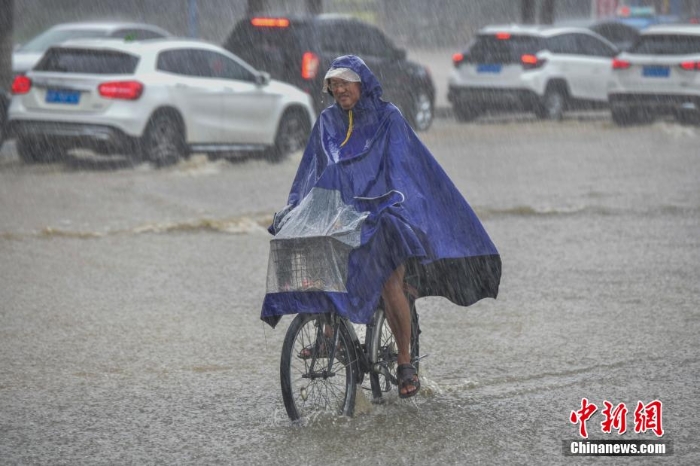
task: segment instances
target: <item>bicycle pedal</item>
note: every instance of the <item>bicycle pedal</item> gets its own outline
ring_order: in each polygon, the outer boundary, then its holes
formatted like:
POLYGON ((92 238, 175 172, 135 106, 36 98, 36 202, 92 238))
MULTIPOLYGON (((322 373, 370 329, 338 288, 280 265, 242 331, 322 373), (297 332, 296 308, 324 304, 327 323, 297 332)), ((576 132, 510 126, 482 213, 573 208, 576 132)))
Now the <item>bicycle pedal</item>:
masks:
POLYGON ((376 373, 384 376, 388 380, 395 385, 397 385, 398 381, 392 373, 385 364, 377 362, 372 367, 372 371, 376 373))

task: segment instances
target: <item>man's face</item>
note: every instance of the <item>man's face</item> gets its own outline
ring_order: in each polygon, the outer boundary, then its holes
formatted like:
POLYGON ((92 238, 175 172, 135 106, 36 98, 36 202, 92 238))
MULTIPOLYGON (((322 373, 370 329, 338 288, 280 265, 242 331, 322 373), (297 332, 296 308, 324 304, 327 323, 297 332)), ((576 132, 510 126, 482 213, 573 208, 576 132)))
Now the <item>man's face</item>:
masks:
POLYGON ((359 82, 351 82, 336 78, 331 78, 329 85, 330 88, 336 101, 344 110, 352 109, 359 100, 361 95, 361 86, 359 82))

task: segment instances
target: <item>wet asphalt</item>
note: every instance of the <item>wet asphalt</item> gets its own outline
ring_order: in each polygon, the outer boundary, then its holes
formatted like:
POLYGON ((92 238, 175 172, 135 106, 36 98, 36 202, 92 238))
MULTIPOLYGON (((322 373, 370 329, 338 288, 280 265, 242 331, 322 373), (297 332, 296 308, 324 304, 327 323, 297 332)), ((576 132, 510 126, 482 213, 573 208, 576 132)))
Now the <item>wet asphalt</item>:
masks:
POLYGON ((273 330, 258 320, 267 271, 268 235, 265 229, 274 211, 283 206, 301 154, 274 165, 255 158, 210 161, 201 155, 164 169, 81 155, 59 164, 23 166, 9 143, 0 152, 0 461, 5 464, 464 464, 698 464, 700 341, 700 128, 664 121, 640 127, 615 128, 605 111, 571 116, 561 123, 541 122, 529 116, 489 117, 469 125, 442 118, 420 136, 476 211, 503 257, 503 276, 499 297, 463 309, 437 297, 420 300, 422 365, 423 388, 416 398, 405 402, 392 393, 386 405, 372 405, 360 396, 354 419, 328 417, 297 428, 287 421, 279 387, 279 356, 288 318, 273 330), (665 458, 573 458, 564 456, 561 441, 579 439, 578 426, 568 420, 572 410, 580 410, 582 397, 601 407, 587 423, 591 439, 655 440, 654 432, 635 433, 633 412, 637 402, 662 401, 664 440, 673 444, 673 455, 665 458), (601 432, 603 401, 627 404, 627 434, 601 432))

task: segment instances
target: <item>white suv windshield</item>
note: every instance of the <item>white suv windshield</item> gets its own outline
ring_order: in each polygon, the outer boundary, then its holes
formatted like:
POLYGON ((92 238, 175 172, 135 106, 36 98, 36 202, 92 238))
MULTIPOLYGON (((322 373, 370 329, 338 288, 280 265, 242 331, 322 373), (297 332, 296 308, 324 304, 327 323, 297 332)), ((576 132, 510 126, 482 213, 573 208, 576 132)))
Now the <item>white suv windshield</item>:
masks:
POLYGON ((638 54, 675 55, 700 54, 700 36, 678 34, 674 35, 669 34, 667 35, 656 34, 652 35, 645 35, 641 36, 637 43, 629 50, 629 53, 638 54))
POLYGON ((50 49, 44 56, 34 69, 38 71, 89 74, 108 74, 112 75, 127 74, 133 74, 140 58, 125 53, 114 51, 70 48, 55 47, 50 49))

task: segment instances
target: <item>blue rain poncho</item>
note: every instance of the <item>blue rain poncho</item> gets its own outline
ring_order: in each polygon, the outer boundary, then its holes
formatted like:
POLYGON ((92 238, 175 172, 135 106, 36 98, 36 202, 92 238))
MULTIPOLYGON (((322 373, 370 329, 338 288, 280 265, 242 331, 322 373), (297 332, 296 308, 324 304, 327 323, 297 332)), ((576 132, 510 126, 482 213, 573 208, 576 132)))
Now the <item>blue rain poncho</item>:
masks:
POLYGON ((361 77, 362 96, 353 109, 353 130, 344 145, 349 127, 349 114, 336 103, 323 111, 316 122, 294 179, 286 208, 277 213, 269 231, 276 236, 271 241, 266 294, 263 302, 261 318, 274 327, 284 314, 336 312, 355 323, 368 324, 380 301, 384 281, 403 263, 406 268, 406 280, 417 296, 444 296, 456 304, 467 306, 483 298, 497 296, 501 272, 500 256, 476 215, 426 147, 421 142, 395 106, 381 100, 382 89, 378 81, 362 60, 354 55, 335 59, 331 68, 349 68, 361 77))

